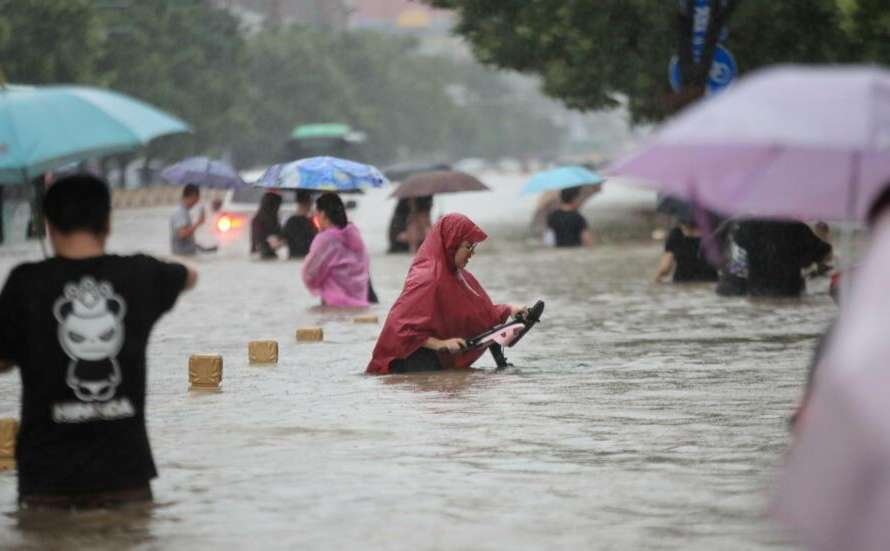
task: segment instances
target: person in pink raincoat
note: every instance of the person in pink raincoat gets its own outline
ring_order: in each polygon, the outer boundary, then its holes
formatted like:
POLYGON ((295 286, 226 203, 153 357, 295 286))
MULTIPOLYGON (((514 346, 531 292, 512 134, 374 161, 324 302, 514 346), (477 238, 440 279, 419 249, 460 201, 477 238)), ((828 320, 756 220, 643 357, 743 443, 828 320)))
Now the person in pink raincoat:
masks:
POLYGON ((872 232, 871 246, 864 262, 855 274, 850 294, 843 297, 841 314, 813 380, 813 387, 800 411, 795 427, 795 441, 777 482, 771 509, 774 516, 793 531, 806 549, 817 551, 881 551, 890 548, 890 402, 890 341, 887 337, 890 324, 890 190, 889 186, 873 203, 868 219, 872 232))
POLYGON ((320 296, 323 305, 335 307, 365 307, 369 305, 369 258, 366 248, 358 230, 354 225, 348 222, 344 204, 338 195, 333 193, 323 193, 316 201, 318 233, 313 240, 302 267, 302 278, 307 288, 313 295, 320 296))

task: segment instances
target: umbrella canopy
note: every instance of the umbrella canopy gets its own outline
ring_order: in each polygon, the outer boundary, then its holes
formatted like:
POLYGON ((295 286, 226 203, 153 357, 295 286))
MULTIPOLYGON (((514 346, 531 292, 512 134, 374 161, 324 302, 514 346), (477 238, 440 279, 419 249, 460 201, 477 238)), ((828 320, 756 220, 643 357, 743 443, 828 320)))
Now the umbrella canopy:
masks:
POLYGON ((340 123, 317 123, 315 124, 306 124, 295 127, 291 134, 291 139, 303 139, 324 138, 328 139, 335 138, 346 138, 353 131, 349 125, 340 123))
POLYGON ((534 193, 551 190, 558 190, 581 186, 601 184, 604 180, 599 174, 584 167, 580 166, 566 166, 552 169, 537 173, 527 182, 523 188, 522 192, 526 194, 534 193))
POLYGON ((466 173, 457 171, 436 171, 416 174, 410 177, 393 192, 389 197, 402 198, 420 197, 446 193, 476 191, 485 191, 490 189, 475 177, 466 173))
POLYGON ((399 182, 405 180, 412 175, 425 172, 444 171, 449 171, 452 167, 445 163, 399 163, 383 168, 384 173, 390 181, 399 182))
POLYGON ((693 205, 686 201, 669 195, 659 195, 656 201, 656 212, 671 216, 684 221, 693 219, 693 205))
POLYGON ((312 157, 288 163, 274 165, 267 170, 254 185, 265 188, 280 189, 301 189, 323 191, 357 191, 367 187, 380 187, 389 181, 380 171, 373 166, 333 157, 312 157))
POLYGON ((797 434, 789 457, 776 484, 772 513, 795 530, 804 548, 815 550, 870 550, 885 549, 890 538, 890 488, 886 475, 890 465, 890 403, 887 399, 890 377, 887 361, 890 347, 886 329, 890 323, 890 295, 887 291, 887 275, 890 270, 890 225, 883 219, 873 231, 871 247, 863 262, 853 275, 855 282, 848 295, 843 295, 841 316, 829 339, 814 375, 814 385, 799 417, 797 434))
POLYGON ((161 173, 161 177, 169 183, 179 185, 193 184, 204 187, 231 189, 243 187, 247 185, 235 169, 226 163, 205 157, 189 157, 164 169, 161 173))
POLYGON ((750 215, 839 220, 862 219, 871 202, 890 177, 890 72, 873 67, 816 67, 782 66, 754 73, 726 91, 693 105, 663 126, 645 148, 611 166, 610 173, 629 175, 655 181, 658 191, 691 199, 717 211, 750 215))
POLYGON ((80 86, 52 86, 36 87, 11 85, 0 88, 0 185, 24 184, 42 173, 76 161, 133 150, 160 136, 190 131, 184 122, 145 103, 115 92, 80 86))

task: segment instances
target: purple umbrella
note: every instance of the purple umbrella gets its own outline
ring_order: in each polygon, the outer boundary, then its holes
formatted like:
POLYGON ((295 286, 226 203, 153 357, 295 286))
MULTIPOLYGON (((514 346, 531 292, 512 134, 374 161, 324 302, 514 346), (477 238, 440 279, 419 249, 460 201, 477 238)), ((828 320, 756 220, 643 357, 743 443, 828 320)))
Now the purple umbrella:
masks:
POLYGON ((862 219, 871 202, 890 177, 890 72, 870 66, 818 67, 782 66, 757 72, 724 92, 691 106, 662 127, 645 148, 611 166, 610 173, 634 176, 653 181, 658 191, 690 199, 716 211, 746 215, 841 220, 862 219))
POLYGON ((161 172, 161 177, 169 183, 179 185, 193 184, 203 187, 231 189, 243 187, 247 185, 234 168, 224 162, 213 160, 207 157, 190 157, 167 167, 161 172))
POLYGON ((888 366, 890 347, 887 330, 890 325, 890 293, 886 292, 890 270, 890 221, 885 214, 864 262, 854 275, 856 281, 849 296, 844 294, 840 322, 817 369, 814 388, 798 422, 799 433, 779 480, 772 508, 775 515, 794 530, 808 550, 886 550, 890 539, 890 437, 890 370, 888 366))

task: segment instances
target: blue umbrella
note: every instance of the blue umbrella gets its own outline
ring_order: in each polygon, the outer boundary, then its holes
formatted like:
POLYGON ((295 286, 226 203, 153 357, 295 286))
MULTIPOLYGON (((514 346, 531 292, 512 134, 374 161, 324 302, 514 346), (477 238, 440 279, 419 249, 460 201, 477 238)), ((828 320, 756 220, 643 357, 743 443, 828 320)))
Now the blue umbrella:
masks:
POLYGON ((565 166, 540 172, 534 175, 524 186, 522 192, 526 194, 552 190, 557 190, 580 186, 601 184, 604 180, 600 175, 581 166, 565 166))
POLYGON ((332 157, 312 157, 288 163, 274 165, 267 170, 255 184, 260 187, 278 189, 301 189, 323 191, 356 191, 366 187, 381 187, 389 180, 374 166, 332 157))
POLYGON ((36 176, 72 162, 134 150, 159 136, 190 131, 184 122, 145 103, 115 92, 93 88, 76 86, 46 86, 38 87, 9 85, 0 87, 0 185, 25 184, 36 176))
POLYGON ((235 169, 226 163, 205 157, 190 157, 165 168, 161 173, 161 177, 167 182, 178 185, 193 184, 204 187, 233 189, 247 186, 244 181, 235 169))

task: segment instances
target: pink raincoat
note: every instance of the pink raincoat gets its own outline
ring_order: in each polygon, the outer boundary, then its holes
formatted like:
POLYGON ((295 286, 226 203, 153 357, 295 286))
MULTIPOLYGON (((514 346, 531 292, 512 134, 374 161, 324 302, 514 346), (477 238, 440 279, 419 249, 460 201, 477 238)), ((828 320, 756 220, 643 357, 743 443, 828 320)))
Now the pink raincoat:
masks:
POLYGON ((368 307, 369 271, 369 257, 358 229, 351 223, 343 228, 331 227, 317 234, 313 240, 302 267, 302 278, 307 288, 313 295, 320 296, 324 305, 338 307, 368 307))
POLYGON ((843 310, 833 338, 817 371, 814 390, 799 422, 799 433, 779 479, 772 509, 775 516, 794 530, 806 548, 811 550, 880 551, 890 548, 890 396, 890 285, 890 216, 884 214, 865 262, 857 272, 849 299, 840 301, 843 310))

